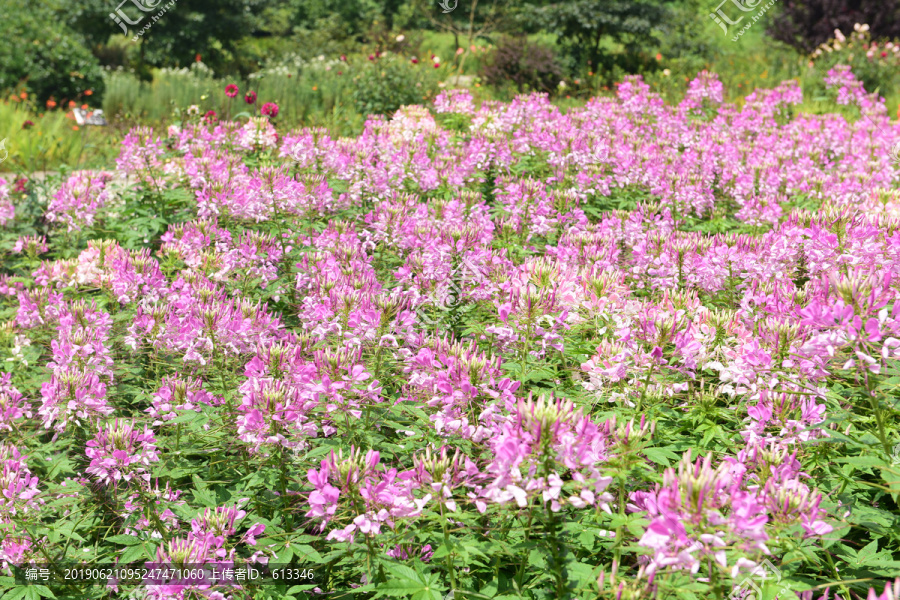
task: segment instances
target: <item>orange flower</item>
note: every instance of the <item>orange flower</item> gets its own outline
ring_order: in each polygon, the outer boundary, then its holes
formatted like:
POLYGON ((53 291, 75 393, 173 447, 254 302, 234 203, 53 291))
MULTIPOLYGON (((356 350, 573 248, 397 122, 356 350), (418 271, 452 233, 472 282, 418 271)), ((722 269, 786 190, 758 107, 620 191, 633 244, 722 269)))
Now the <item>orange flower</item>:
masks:
POLYGON ((84 110, 87 110, 88 109, 88 105, 86 104, 82 104, 81 108, 84 110))
POLYGON ((591 71, 589 71, 588 74, 589 76, 593 76, 595 74, 591 71))
POLYGON ((51 99, 46 102, 46 105, 48 109, 51 109, 57 106, 57 103, 53 100, 51 99))
POLYGON ((79 126, 77 125, 73 125, 72 128, 74 131, 78 131, 79 130, 79 126))
POLYGON ((27 94, 24 90, 20 95, 21 99, 23 99, 23 100, 27 98, 27 94))
POLYGON ((84 93, 84 95, 89 96, 91 96, 93 92, 91 91, 93 90, 86 90, 84 93))
POLYGON ((76 105, 75 101, 71 101, 70 99, 69 103, 69 107, 72 108, 74 108, 76 105))
POLYGON ((317 91, 317 86, 313 86, 312 89, 313 91, 317 91))
POLYGON ((662 57, 661 53, 657 53, 655 58, 656 58, 657 61, 661 61, 662 59, 662 57))

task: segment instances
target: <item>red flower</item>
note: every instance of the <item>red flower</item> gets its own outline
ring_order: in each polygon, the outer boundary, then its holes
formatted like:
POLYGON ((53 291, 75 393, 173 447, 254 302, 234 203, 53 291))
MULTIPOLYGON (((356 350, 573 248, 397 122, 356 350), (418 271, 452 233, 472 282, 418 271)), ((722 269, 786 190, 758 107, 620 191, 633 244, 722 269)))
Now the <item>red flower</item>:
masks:
POLYGON ((277 104, 269 102, 264 104, 261 109, 261 113, 265 116, 273 118, 277 116, 279 109, 277 104))
POLYGON ((434 68, 438 68, 440 67, 440 63, 436 63, 438 62, 434 63, 434 68))
POLYGON ((368 58, 370 61, 374 61, 375 60, 375 56, 371 54, 368 57, 368 58))
POLYGON ((239 87, 235 84, 230 84, 225 87, 225 95, 230 98, 233 98, 237 96, 239 92, 239 87))
POLYGON ((200 62, 202 61, 201 56, 202 55, 198 53, 195 57, 196 62, 200 62))
POLYGON ((413 57, 411 60, 412 63, 414 64, 418 64, 418 62, 419 62, 417 58, 413 57))
POLYGON ((257 98, 257 94, 253 91, 249 91, 245 96, 245 102, 248 104, 253 104, 255 103, 257 98))
POLYGON ((346 55, 342 54, 340 57, 340 59, 342 62, 346 62, 347 60, 347 59, 346 55))
POLYGON ((210 110, 203 116, 203 120, 210 123, 215 123, 218 119, 217 114, 214 110, 210 110))
POLYGON ((15 181, 15 186, 13 190, 14 192, 18 192, 20 193, 25 191, 28 180, 27 178, 20 178, 15 181))
POLYGON ((34 126, 34 125, 33 121, 29 120, 25 120, 22 126, 22 129, 28 129, 34 126))

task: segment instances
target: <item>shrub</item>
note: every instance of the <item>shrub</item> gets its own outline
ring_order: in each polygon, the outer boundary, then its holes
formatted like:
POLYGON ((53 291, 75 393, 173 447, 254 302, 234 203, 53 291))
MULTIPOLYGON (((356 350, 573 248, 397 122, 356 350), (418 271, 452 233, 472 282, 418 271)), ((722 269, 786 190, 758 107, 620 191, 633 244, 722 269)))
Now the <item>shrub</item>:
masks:
POLYGON ((362 114, 391 114, 404 105, 425 103, 433 99, 437 90, 437 76, 434 72, 433 63, 429 61, 414 63, 410 60, 395 55, 387 54, 356 65, 357 74, 354 78, 356 88, 352 95, 358 112, 362 114))
POLYGON ((836 28, 847 33, 858 23, 869 23, 874 38, 889 38, 900 37, 900 1, 896 0, 784 0, 780 17, 774 20, 769 32, 774 38, 789 44, 806 52, 810 52, 833 37, 836 28))
POLYGON ((819 73, 824 73, 837 65, 848 65, 854 74, 869 92, 877 91, 880 95, 888 96, 894 93, 897 87, 896 74, 900 64, 900 45, 896 42, 885 42, 881 43, 873 41, 868 26, 864 25, 855 27, 853 32, 844 33, 837 29, 835 37, 817 49, 813 54, 813 59, 819 73))
POLYGON ((0 46, 0 90, 8 90, 24 83, 41 104, 52 97, 58 100, 79 98, 84 90, 92 90, 94 100, 102 96, 103 82, 100 64, 77 35, 63 26, 48 13, 29 7, 29 10, 7 10, 0 22, 0 40, 5 40, 0 46))
POLYGON ((555 53, 551 48, 530 42, 525 36, 503 37, 481 71, 486 81, 492 85, 500 87, 511 81, 520 92, 531 90, 550 92, 556 89, 562 75, 562 69, 555 53))

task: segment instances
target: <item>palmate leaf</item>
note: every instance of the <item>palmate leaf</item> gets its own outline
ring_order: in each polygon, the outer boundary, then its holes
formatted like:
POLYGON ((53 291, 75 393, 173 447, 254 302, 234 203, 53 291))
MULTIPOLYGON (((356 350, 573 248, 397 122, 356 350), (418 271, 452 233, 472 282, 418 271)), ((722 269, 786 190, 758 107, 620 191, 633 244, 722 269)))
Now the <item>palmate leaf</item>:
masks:
POLYGON ((439 577, 434 574, 421 572, 404 565, 385 565, 385 569, 388 573, 388 581, 376 586, 377 597, 410 597, 414 600, 442 600, 445 589, 439 583, 439 577))

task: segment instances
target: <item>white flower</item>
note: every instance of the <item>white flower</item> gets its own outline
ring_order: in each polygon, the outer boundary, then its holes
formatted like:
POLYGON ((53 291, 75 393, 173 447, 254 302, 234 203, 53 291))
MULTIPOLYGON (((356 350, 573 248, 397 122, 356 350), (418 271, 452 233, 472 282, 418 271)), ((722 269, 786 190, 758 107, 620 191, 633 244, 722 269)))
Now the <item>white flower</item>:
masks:
POLYGON ((566 82, 564 81, 560 81, 558 85, 559 89, 564 90, 567 86, 566 82))
POLYGON ((405 40, 405 36, 403 34, 399 34, 401 35, 396 36, 395 40, 399 43, 404 41, 405 40))
POLYGON ((667 68, 662 71, 663 75, 667 77, 671 75, 671 73, 670 69, 667 68))
POLYGON ((199 109, 198 105, 190 105, 187 110, 188 115, 194 115, 199 114, 199 109))

